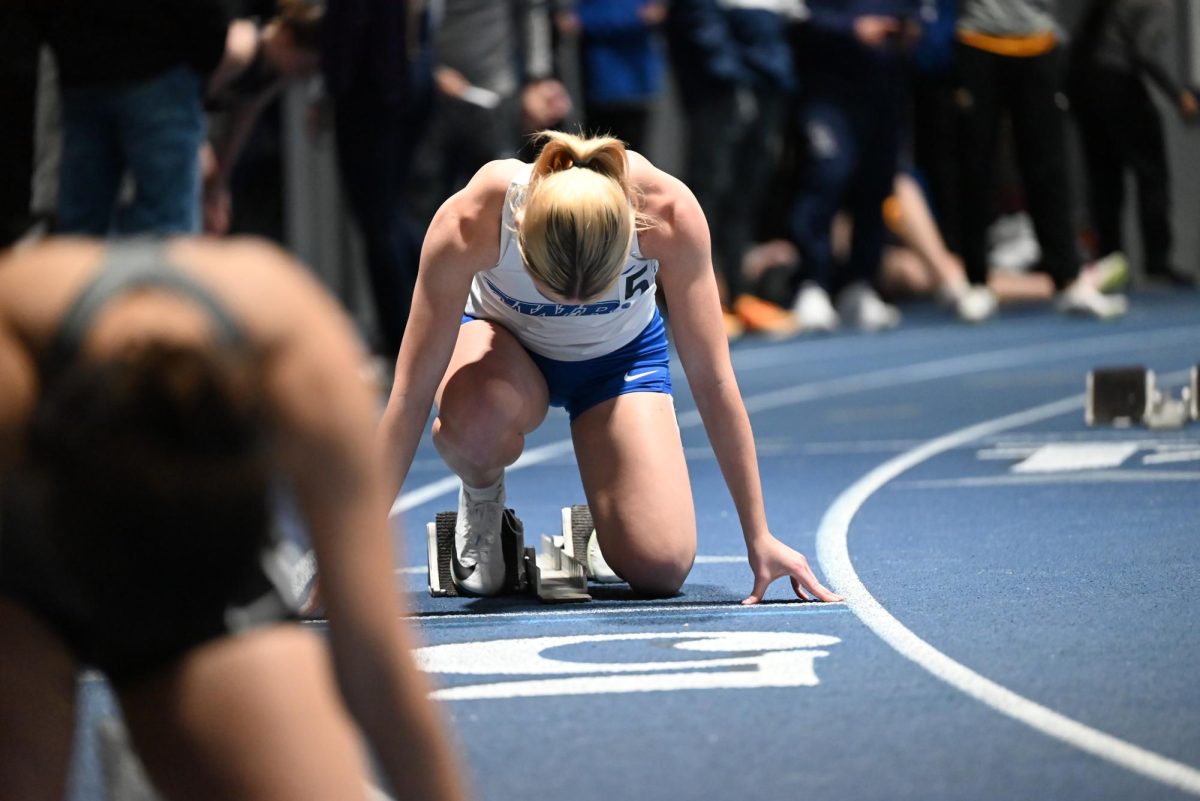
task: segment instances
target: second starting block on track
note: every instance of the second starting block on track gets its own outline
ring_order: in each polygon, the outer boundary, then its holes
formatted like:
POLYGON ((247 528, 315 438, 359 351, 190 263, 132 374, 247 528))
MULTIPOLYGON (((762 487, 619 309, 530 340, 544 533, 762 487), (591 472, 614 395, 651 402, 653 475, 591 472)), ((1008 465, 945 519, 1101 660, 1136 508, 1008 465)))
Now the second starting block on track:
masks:
POLYGON ((1184 387, 1178 399, 1157 386, 1155 372, 1140 365, 1093 369, 1087 375, 1085 420, 1088 425, 1111 425, 1122 427, 1140 424, 1152 428, 1180 428, 1190 420, 1200 419, 1200 365, 1191 368, 1189 384, 1184 387))

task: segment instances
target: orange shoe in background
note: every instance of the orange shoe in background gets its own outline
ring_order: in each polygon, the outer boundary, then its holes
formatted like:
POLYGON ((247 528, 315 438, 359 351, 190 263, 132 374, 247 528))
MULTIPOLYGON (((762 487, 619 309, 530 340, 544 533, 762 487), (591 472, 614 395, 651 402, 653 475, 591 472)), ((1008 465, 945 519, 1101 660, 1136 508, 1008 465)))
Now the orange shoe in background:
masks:
POLYGON ((743 294, 734 302, 734 313, 743 326, 746 332, 762 334, 773 337, 785 337, 797 334, 800 329, 799 322, 791 312, 779 306, 752 295, 743 294))

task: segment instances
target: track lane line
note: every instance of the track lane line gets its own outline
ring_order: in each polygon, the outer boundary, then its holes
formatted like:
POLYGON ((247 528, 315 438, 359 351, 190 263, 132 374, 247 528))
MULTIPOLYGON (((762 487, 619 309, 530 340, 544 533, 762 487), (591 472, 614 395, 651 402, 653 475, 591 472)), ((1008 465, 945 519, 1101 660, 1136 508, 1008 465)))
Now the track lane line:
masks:
MULTIPOLYGON (((1003 714, 1064 743, 1146 777, 1195 795, 1200 795, 1200 770, 1143 748, 1086 725, 1020 695, 966 667, 929 644, 891 615, 872 595, 855 572, 848 550, 848 534, 852 519, 873 494, 901 474, 935 456, 984 437, 1081 409, 1084 403, 1083 396, 1074 396, 970 426, 931 440, 879 465, 845 490, 826 511, 817 533, 817 558, 826 577, 836 592, 843 595, 850 610, 870 629, 896 651, 941 680, 1003 714)), ((1163 377, 1167 380, 1184 376, 1184 371, 1163 377)))

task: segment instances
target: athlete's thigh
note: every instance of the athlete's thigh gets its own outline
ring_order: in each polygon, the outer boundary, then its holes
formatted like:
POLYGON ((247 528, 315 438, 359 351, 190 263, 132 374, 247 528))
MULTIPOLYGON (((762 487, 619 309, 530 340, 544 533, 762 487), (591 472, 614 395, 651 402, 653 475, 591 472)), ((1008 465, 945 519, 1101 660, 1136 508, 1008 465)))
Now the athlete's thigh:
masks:
POLYGON ((527 433, 535 429, 544 419, 548 409, 548 391, 545 379, 529 355, 512 334, 503 327, 490 321, 476 320, 460 326, 456 347, 435 396, 435 402, 440 416, 468 414, 485 404, 499 408, 516 421, 521 433, 527 433))
POLYGON ((222 799, 245 801, 290 798, 365 799, 367 767, 348 717, 339 703, 329 660, 320 641, 294 624, 282 624, 197 646, 172 668, 118 690, 122 709, 134 743, 154 784, 174 801, 222 799))
POLYGON ((618 574, 636 585, 635 577, 644 568, 676 575, 680 582, 693 562, 696 546, 695 516, 688 474, 672 400, 666 393, 626 393, 597 405, 578 416, 571 427, 581 477, 605 558, 618 574))
POLYGON ((63 643, 40 620, 16 603, 0 597, 0 798, 4 801, 59 801, 65 794, 75 717, 76 662, 63 643))

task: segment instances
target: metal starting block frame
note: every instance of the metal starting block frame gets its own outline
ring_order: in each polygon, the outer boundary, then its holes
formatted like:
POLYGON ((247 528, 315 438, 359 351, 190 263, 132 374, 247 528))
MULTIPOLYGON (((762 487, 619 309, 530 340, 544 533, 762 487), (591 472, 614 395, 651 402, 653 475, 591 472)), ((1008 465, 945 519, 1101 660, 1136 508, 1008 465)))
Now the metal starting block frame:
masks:
POLYGON ((1200 366, 1191 368, 1189 385, 1183 388, 1181 397, 1177 399, 1157 388, 1155 372, 1139 365, 1096 369, 1089 372, 1087 378, 1085 421, 1089 426, 1110 425, 1121 427, 1142 424, 1154 429, 1183 427, 1189 419, 1200 419, 1200 366))
MULTIPOLYGON (((506 573, 503 595, 528 593, 536 595, 542 601, 555 603, 592 600, 587 588, 586 554, 587 540, 585 535, 582 548, 576 548, 574 538, 541 535, 541 553, 524 545, 524 525, 512 509, 506 509, 502 518, 501 543, 505 559, 506 573), (566 545, 567 538, 571 540, 571 546, 566 545)), ((427 544, 428 584, 430 595, 436 597, 453 597, 463 595, 453 581, 451 562, 457 512, 441 512, 426 526, 427 544)))

